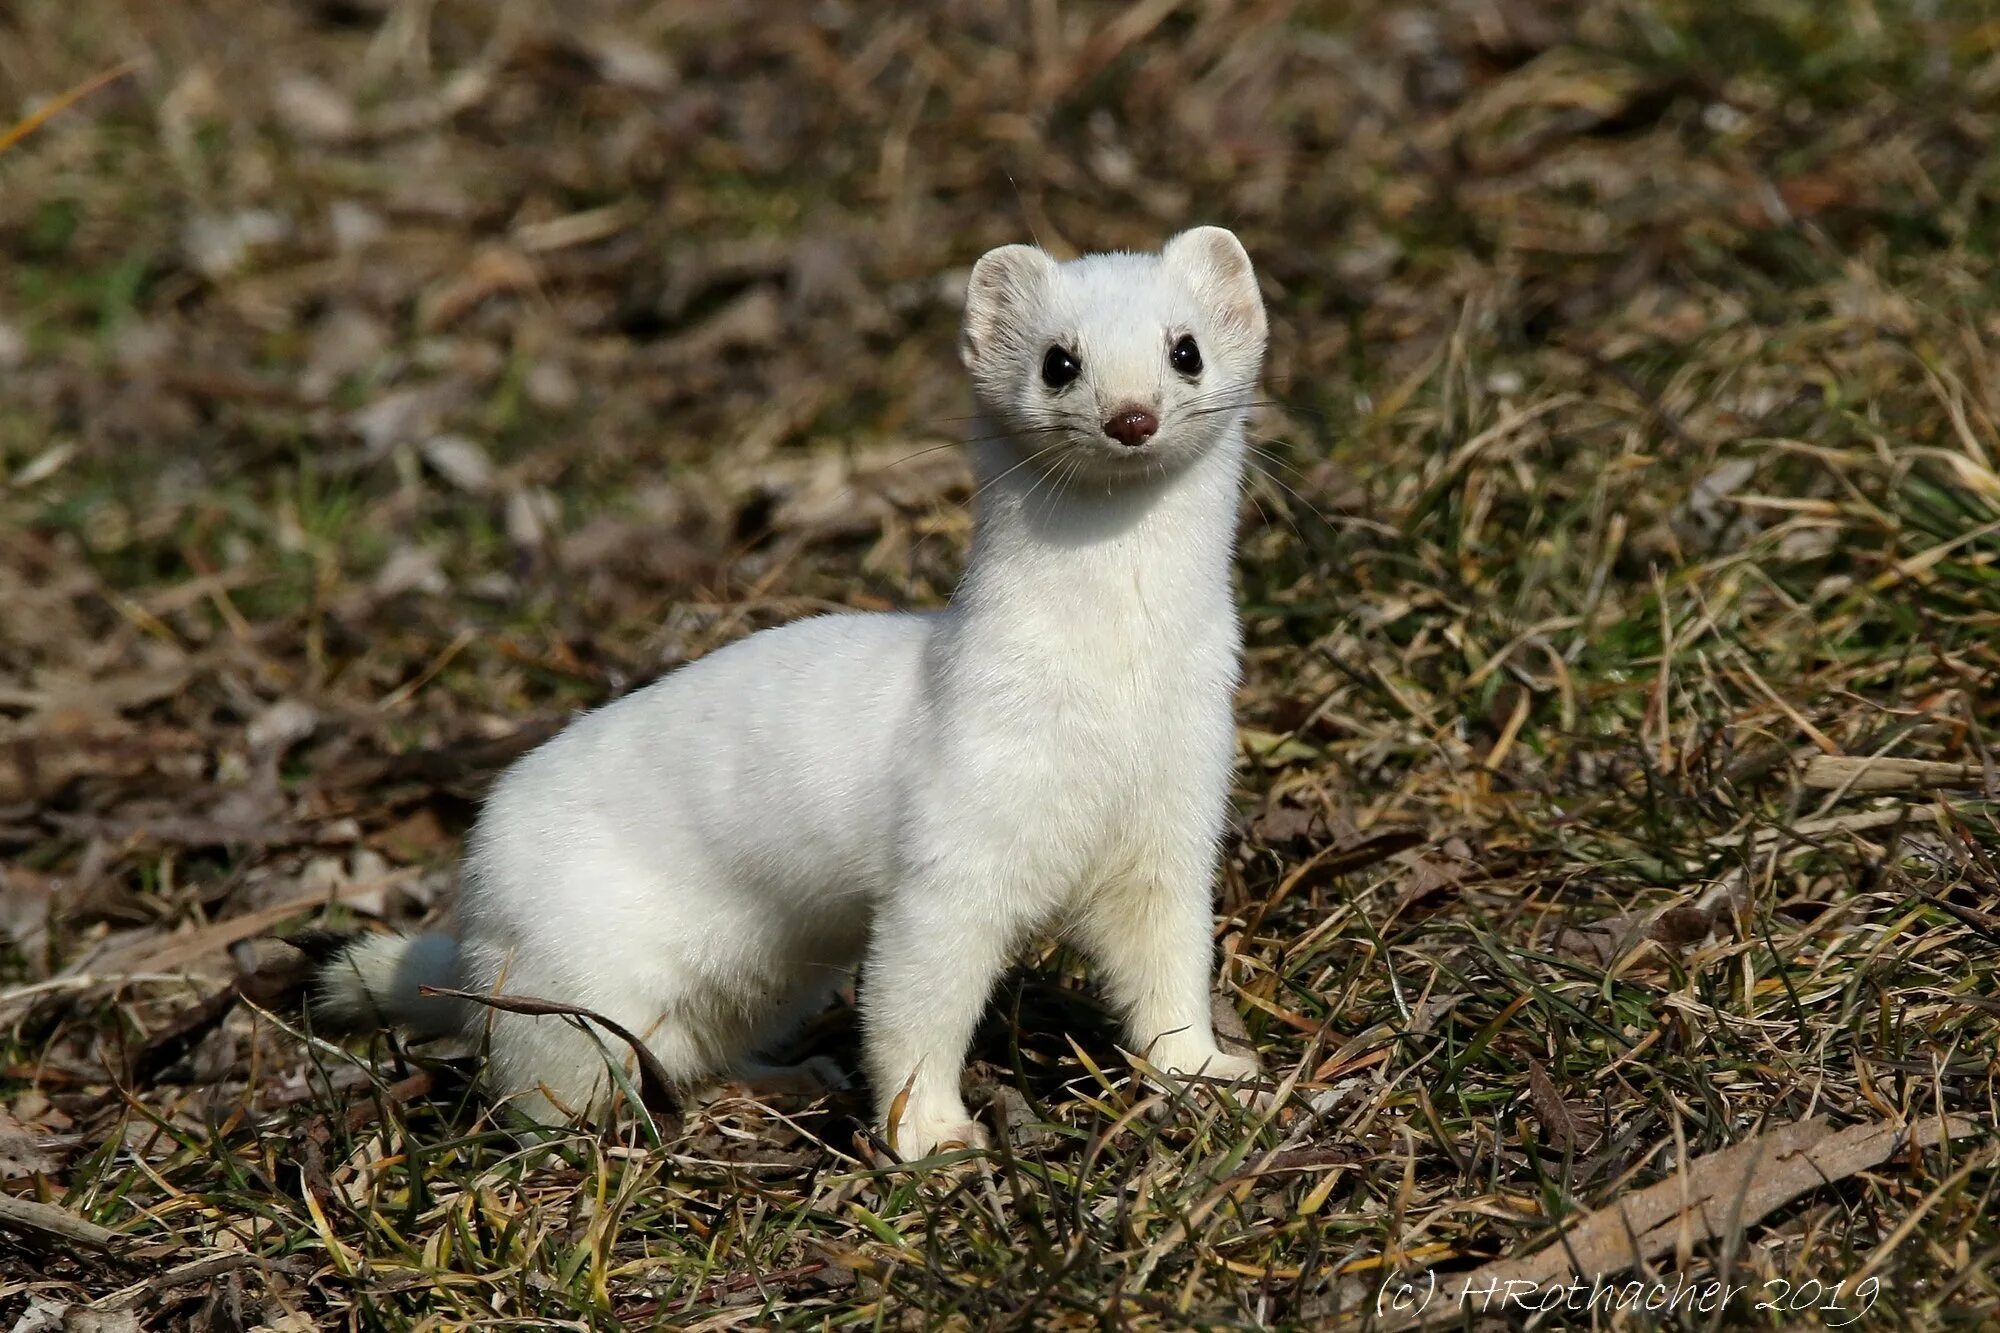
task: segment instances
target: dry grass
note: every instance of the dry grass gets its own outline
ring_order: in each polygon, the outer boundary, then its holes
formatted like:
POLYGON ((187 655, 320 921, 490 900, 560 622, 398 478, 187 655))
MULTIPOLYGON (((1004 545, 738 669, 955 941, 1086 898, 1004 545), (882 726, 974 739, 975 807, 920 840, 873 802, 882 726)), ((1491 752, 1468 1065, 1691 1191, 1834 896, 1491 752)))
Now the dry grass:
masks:
MULTIPOLYGON (((104 1318, 212 1327, 524 1322, 540 1325, 1305 1327, 1367 1317, 1386 1274, 1460 1270, 1544 1244, 1557 1224, 1774 1124, 1972 1117, 1976 1135, 1892 1158, 1655 1262, 1659 1272, 1882 1282, 1870 1325, 2000 1320, 1995 1155, 2000 643, 1999 11, 1986 4, 1470 0, 1389 10, 1286 4, 638 5, 430 0, 28 0, 0 13, 0 124, 127 58, 138 64, 0 156, 0 1173, 7 1192, 117 1233, 107 1250, 0 1223, 0 1320, 95 1300, 104 1318), (307 1040, 282 1017, 279 930, 434 912, 482 782, 561 718, 755 627, 823 607, 938 602, 967 536, 955 428, 954 275, 986 246, 1036 233, 1051 248, 1146 246, 1193 219, 1235 225, 1264 270, 1275 323, 1267 469, 1246 505, 1241 570, 1251 638, 1239 806, 1218 920, 1228 998, 1293 1096, 1270 1124, 1198 1105, 1152 1119, 1123 1074, 1076 961, 1052 948, 1009 981, 977 1050, 984 1093, 1015 1131, 985 1171, 933 1177, 868 1164, 854 1099, 770 1106, 725 1091, 652 1139, 645 1124, 525 1151, 446 1063, 307 1040)), ((1796 1323, 1739 1299, 1727 1323, 1796 1323)), ((844 1011, 814 1041, 852 1053, 844 1011)))

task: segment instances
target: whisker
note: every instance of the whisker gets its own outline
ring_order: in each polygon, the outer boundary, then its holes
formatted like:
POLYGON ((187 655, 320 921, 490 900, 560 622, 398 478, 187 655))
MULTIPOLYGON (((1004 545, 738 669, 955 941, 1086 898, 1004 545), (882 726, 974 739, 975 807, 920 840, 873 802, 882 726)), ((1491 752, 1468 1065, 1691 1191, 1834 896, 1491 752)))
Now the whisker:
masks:
POLYGON ((917 450, 869 472, 857 474, 856 481, 865 476, 878 476, 915 459, 943 450, 959 447, 959 441, 947 441, 917 450))
POLYGON ((1030 489, 1021 497, 1020 504, 1023 511, 1025 511, 1027 504, 1044 483, 1048 482, 1054 474, 1052 470, 1044 470, 1037 477, 1030 489))
POLYGON ((1053 434, 1070 428, 1067 423, 1058 422, 1042 426, 1000 429, 988 434, 964 437, 964 442, 970 443, 1053 434))
POLYGON ((1077 465, 1076 459, 1072 457, 1061 460, 1054 474, 1055 480, 1041 508, 1037 510, 1036 520, 1038 524, 1044 522, 1049 514, 1059 508, 1061 497, 1069 479, 1077 465))
POLYGON ((1247 396, 1223 398, 1219 394, 1237 392, 1232 390, 1196 397, 1192 406, 1184 410, 1184 414, 1190 416, 1204 416, 1233 411, 1246 411, 1260 407, 1273 407, 1285 412, 1305 416, 1323 422, 1327 420, 1327 414, 1278 399, 1258 396, 1253 393, 1247 396))
POLYGON ((1056 502, 1058 506, 1072 484, 1081 478, 1084 470, 1084 459, 1078 455, 1071 463, 1059 485, 1056 495, 1056 502))
MULTIPOLYGON (((1309 544, 1297 522, 1287 507, 1278 504, 1277 510, 1293 533, 1301 548, 1308 548, 1309 544)), ((1263 479, 1283 485, 1277 478, 1259 468, 1258 473, 1263 479)), ((1263 513, 1261 503, 1257 501, 1254 490, 1246 488, 1246 492, 1258 506, 1261 515, 1263 513)), ((1328 521, 1314 509, 1315 516, 1320 518, 1324 524, 1328 521)), ((1267 515, 1264 521, 1269 527, 1269 520, 1267 515)), ((1308 504, 1307 509, 1313 509, 1308 504)))
POLYGON ((1198 405, 1184 410, 1184 415, 1192 417, 1203 417, 1225 413, 1246 412, 1259 406, 1273 405, 1267 400, 1247 400, 1198 405))
POLYGON ((1262 526, 1268 527, 1272 525, 1269 515, 1254 489, 1246 488, 1244 493, 1251 501, 1259 515, 1262 526))
MULTIPOLYGON (((1017 471, 1063 446, 1064 441, 1058 440, 1022 458, 1005 471, 977 487, 964 503, 969 511, 987 491, 1017 471)), ((1063 427, 1051 426, 974 439, 965 443, 977 443, 989 439, 1015 438, 1023 434, 1045 435, 1064 431, 1063 427)), ((919 451, 908 457, 914 457, 943 448, 954 446, 956 441, 919 451)), ((929 538, 921 538, 911 551, 912 564, 923 543, 929 538)), ((947 606, 956 594, 956 585, 947 600, 947 606)), ((897 463, 909 461, 906 457, 897 463)), ((852 482, 848 489, 853 490, 852 482)))
POLYGON ((1002 473, 978 487, 968 501, 968 505, 977 500, 994 486, 1029 464, 1064 446, 1064 441, 1059 440, 1025 457, 1002 473))
MULTIPOLYGON (((1254 458, 1259 464, 1256 468, 1257 474, 1279 488, 1314 516, 1330 531, 1339 532, 1341 525, 1335 523, 1332 519, 1281 477, 1260 465, 1265 461, 1275 462, 1280 460, 1269 459, 1262 451, 1248 445, 1254 458)), ((1301 543, 1305 544, 1304 535, 1287 513, 1287 518, 1301 543)))
POLYGON ((891 462, 858 474, 856 479, 878 476, 911 461, 939 451, 1031 435, 1038 436, 1058 433, 1069 428, 1060 424, 1039 427, 1031 427, 957 439, 950 439, 918 449, 891 462))
POLYGON ((1275 438, 1245 432, 1245 447, 1267 461, 1283 468, 1289 472, 1302 483, 1311 483, 1311 477, 1301 468, 1268 449, 1259 448, 1253 441, 1261 440, 1274 445, 1285 443, 1275 438))

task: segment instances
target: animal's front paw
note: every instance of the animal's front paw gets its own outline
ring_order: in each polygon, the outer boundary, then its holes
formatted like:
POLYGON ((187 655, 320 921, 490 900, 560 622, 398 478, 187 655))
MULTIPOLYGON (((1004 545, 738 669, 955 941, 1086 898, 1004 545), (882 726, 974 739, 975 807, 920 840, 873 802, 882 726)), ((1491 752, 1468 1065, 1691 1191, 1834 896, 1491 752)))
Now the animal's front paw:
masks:
POLYGON ((1222 1051, 1218 1049, 1202 1060, 1191 1063, 1190 1067, 1176 1067, 1168 1071, 1182 1078, 1197 1078, 1222 1083, 1235 1083, 1258 1080, 1263 1075, 1260 1063, 1252 1056, 1222 1051))
POLYGON ((897 1158, 904 1161, 912 1161, 959 1148, 985 1148, 990 1146, 990 1137, 986 1129, 961 1110, 957 1115, 923 1116, 906 1112, 898 1122, 888 1127, 885 1136, 897 1158))
POLYGON ((1197 1091, 1216 1088, 1250 1109, 1260 1112, 1267 1110, 1274 1104, 1273 1092, 1264 1084, 1262 1067, 1254 1057, 1209 1047, 1155 1057, 1150 1063, 1171 1081, 1197 1091))

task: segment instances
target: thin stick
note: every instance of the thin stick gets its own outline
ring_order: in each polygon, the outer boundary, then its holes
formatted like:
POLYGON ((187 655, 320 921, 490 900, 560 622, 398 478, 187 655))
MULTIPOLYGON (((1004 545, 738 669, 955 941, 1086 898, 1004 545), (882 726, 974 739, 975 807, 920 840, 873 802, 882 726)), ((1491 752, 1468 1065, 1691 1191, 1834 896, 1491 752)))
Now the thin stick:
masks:
POLYGON ((47 121, 89 95, 130 74, 138 68, 138 61, 128 60, 56 96, 9 129, 0 133, 0 153, 4 153, 39 128, 47 121))
POLYGON ((645 1109, 657 1115, 670 1116, 678 1114, 679 1102, 670 1077, 656 1056, 641 1038, 624 1026, 596 1011, 580 1006, 528 996, 477 992, 425 985, 418 988, 423 995, 453 998, 516 1014, 531 1016, 555 1016, 596 1023, 626 1043, 632 1049, 637 1065, 645 1109))
POLYGON ((17 1231, 30 1231, 59 1238, 99 1250, 112 1250, 124 1239, 120 1234, 84 1219, 64 1209, 29 1199, 0 1194, 0 1226, 17 1231))

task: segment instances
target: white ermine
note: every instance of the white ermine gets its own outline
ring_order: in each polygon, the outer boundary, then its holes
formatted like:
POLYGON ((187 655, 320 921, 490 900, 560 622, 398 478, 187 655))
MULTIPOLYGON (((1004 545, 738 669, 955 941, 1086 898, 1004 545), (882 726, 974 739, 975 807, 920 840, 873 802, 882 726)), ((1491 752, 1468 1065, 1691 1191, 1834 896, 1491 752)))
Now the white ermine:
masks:
POLYGON ((775 1074, 755 1061, 860 966, 865 1068, 889 1144, 904 1158, 987 1139, 961 1099, 962 1064, 978 1018, 1011 955, 1036 930, 1062 930, 1090 957, 1135 1050, 1161 1070, 1227 1081, 1255 1076, 1255 1060, 1219 1050, 1211 1028, 1211 883, 1225 826, 1241 643, 1230 573, 1249 413, 1265 350, 1266 317, 1250 258, 1230 231, 1207 226, 1176 235, 1159 254, 1109 253, 1061 263, 1036 248, 1010 244, 983 255, 970 274, 960 348, 979 410, 972 436, 979 490, 971 561, 947 610, 826 615, 753 634, 577 720, 501 777, 469 839, 452 934, 363 939, 323 968, 314 1012, 322 1023, 396 1022, 425 1035, 489 1033, 490 1086, 542 1120, 601 1108, 610 1087, 602 1045, 571 1023, 418 994, 421 984, 529 995, 588 1007, 642 1035, 674 1079, 775 1074))

